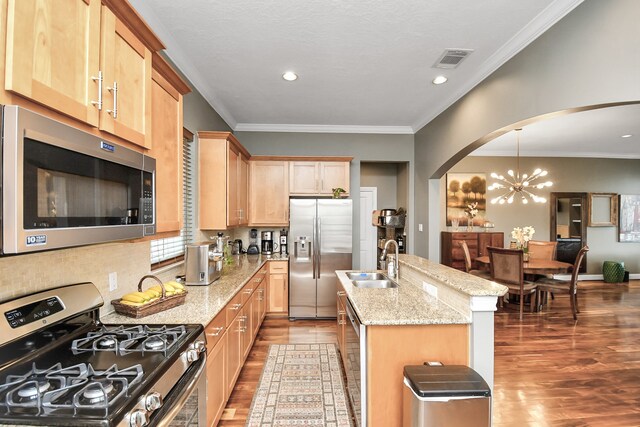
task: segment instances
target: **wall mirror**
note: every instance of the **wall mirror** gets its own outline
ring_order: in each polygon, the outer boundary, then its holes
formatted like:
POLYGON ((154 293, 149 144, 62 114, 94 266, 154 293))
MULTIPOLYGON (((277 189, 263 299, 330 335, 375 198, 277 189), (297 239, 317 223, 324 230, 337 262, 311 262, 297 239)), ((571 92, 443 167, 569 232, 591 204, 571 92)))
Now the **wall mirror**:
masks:
POLYGON ((609 227, 617 225, 618 211, 618 196, 614 193, 589 193, 588 214, 588 226, 593 227, 609 227))

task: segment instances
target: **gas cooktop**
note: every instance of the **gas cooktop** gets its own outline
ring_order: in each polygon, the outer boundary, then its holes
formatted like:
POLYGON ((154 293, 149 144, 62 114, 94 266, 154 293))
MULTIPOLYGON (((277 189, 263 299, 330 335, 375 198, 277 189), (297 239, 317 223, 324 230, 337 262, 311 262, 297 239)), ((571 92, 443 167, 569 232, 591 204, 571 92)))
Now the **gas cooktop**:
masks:
MULTIPOLYGON (((203 329, 201 325, 103 325, 97 319, 97 306, 88 311, 70 312, 77 303, 69 299, 70 288, 59 288, 55 292, 65 310, 44 316, 50 320, 60 313, 70 315, 57 322, 45 321, 28 301, 18 302, 17 309, 15 301, 0 304, 0 316, 37 320, 21 322, 15 327, 6 328, 0 319, 0 424, 71 425, 138 425, 137 418, 142 414, 140 425, 150 425, 153 412, 161 407, 168 394, 199 358, 204 349, 203 329), (20 327, 32 327, 21 334, 20 327)), ((47 297, 40 297, 35 299, 47 301, 47 297)))

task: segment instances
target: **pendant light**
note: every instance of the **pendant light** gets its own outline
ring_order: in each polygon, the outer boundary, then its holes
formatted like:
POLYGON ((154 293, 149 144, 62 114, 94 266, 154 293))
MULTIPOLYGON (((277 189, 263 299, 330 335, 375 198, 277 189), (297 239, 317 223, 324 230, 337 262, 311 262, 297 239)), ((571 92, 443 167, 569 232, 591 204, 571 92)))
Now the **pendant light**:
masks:
POLYGON ((516 159, 516 171, 508 170, 509 177, 505 178, 503 175, 499 175, 494 172, 489 176, 499 182, 492 183, 487 190, 506 189, 503 194, 490 200, 492 204, 504 204, 505 202, 511 204, 516 196, 520 198, 523 204, 528 204, 529 200, 538 203, 546 203, 546 198, 537 195, 531 192, 535 189, 541 189, 552 186, 552 181, 547 181, 536 184, 532 184, 533 181, 546 176, 548 172, 539 168, 535 169, 531 175, 526 174, 520 175, 520 160, 519 149, 521 129, 515 129, 516 133, 517 154, 516 159))

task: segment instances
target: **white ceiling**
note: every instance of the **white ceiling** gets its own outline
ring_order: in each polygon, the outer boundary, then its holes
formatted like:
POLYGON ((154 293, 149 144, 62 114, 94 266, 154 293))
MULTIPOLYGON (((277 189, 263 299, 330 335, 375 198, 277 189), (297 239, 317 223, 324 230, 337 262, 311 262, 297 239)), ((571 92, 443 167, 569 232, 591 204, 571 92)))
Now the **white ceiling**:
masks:
MULTIPOLYGON (((574 113, 545 120, 523 127, 520 136, 520 155, 527 157, 583 157, 606 158, 640 158, 640 104, 605 108, 574 113), (621 138, 626 134, 632 134, 627 138, 621 138)), ((494 139, 472 153, 471 156, 516 156, 516 139, 515 130, 494 139)))
POLYGON ((340 132, 413 133, 431 120, 581 2, 583 0, 392 0, 335 0, 221 1, 129 0, 166 45, 168 55, 234 130, 340 132), (446 48, 468 48, 475 50, 456 70, 439 70, 432 67, 446 48), (286 82, 280 76, 289 69, 300 75, 296 82, 286 82), (439 73, 449 77, 447 84, 435 86, 430 81, 439 73))

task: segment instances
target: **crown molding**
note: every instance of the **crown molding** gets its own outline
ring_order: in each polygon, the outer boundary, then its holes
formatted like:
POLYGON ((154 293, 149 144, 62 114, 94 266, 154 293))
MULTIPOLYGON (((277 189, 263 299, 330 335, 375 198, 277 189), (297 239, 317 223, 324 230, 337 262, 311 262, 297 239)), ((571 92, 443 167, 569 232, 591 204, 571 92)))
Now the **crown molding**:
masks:
POLYGON ((345 133, 368 134, 414 134, 412 127, 408 126, 370 126, 348 125, 320 125, 298 124, 265 124, 243 123, 237 123, 233 131, 260 132, 283 132, 306 133, 345 133))
POLYGON ((486 60, 474 75, 457 91, 451 96, 433 107, 419 120, 412 126, 414 133, 417 132, 470 91, 477 85, 546 31, 580 4, 584 0, 556 0, 541 12, 498 50, 486 60))
MULTIPOLYGON (((591 158, 614 159, 640 159, 640 153, 636 154, 627 154, 607 152, 592 152, 570 151, 565 152, 561 151, 537 151, 524 154, 521 152, 519 157, 541 157, 552 158, 556 157, 561 158, 591 158)), ((516 157, 514 152, 512 151, 486 151, 479 153, 472 153, 467 156, 470 157, 516 157)))
POLYGON ((217 97, 209 87, 206 80, 198 69, 192 65, 192 61, 185 57, 182 48, 172 35, 171 31, 166 28, 153 10, 153 2, 141 0, 134 2, 134 7, 143 17, 146 22, 164 43, 166 47, 165 53, 175 65, 187 78, 191 84, 204 98, 228 125, 232 130, 237 123, 233 116, 224 105, 217 101, 217 97))

